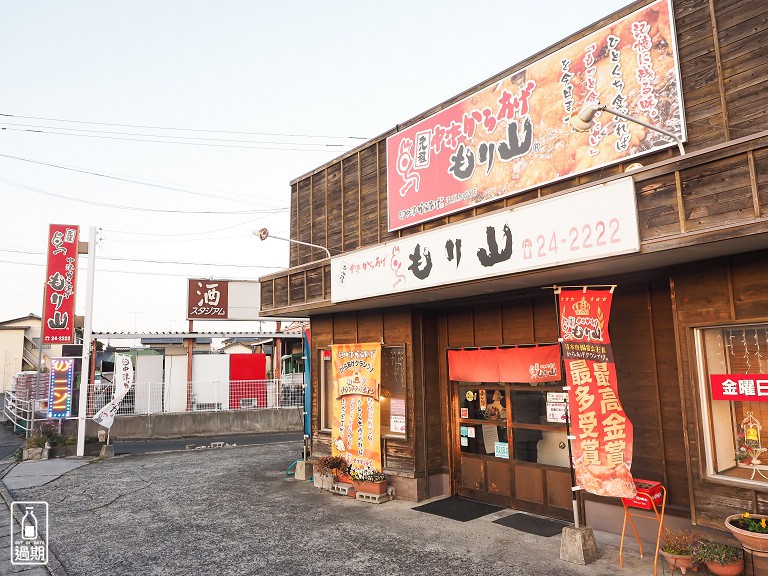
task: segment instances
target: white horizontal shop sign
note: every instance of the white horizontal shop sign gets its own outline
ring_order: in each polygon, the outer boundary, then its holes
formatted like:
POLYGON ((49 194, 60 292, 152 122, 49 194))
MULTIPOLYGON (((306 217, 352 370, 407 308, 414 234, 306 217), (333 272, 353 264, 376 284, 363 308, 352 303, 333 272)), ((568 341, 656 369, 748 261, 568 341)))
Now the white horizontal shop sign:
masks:
POLYGON ((426 288, 596 259, 639 251, 640 245, 634 185, 631 178, 627 177, 567 194, 549 198, 500 212, 445 226, 332 258, 331 263, 332 282, 331 295, 333 303, 426 288))

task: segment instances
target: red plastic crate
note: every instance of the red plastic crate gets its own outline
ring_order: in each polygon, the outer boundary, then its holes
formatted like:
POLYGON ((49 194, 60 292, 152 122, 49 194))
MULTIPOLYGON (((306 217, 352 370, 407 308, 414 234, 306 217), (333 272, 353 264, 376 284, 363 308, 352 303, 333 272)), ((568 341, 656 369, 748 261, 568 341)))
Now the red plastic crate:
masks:
POLYGON ((637 489, 637 495, 633 498, 622 498, 622 501, 626 506, 649 510, 653 509, 653 503, 657 508, 661 506, 662 502, 662 488, 660 482, 638 479, 633 479, 637 489))

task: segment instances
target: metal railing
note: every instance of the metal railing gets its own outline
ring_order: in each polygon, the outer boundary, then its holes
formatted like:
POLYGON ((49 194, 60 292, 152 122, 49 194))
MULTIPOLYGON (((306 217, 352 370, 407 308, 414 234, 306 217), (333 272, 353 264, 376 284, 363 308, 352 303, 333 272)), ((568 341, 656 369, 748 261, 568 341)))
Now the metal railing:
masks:
MULTIPOLYGON (((134 384, 120 403, 117 415, 163 414, 197 412, 228 411, 245 411, 276 408, 304 407, 304 379, 291 379, 188 382, 142 382, 134 384)), ((93 385, 88 402, 88 417, 93 416, 113 398, 113 385, 107 381, 93 385)))
POLYGON ((11 422, 16 433, 25 435, 25 437, 29 437, 31 431, 32 423, 31 417, 33 401, 26 392, 5 391, 4 400, 3 413, 6 420, 11 422))

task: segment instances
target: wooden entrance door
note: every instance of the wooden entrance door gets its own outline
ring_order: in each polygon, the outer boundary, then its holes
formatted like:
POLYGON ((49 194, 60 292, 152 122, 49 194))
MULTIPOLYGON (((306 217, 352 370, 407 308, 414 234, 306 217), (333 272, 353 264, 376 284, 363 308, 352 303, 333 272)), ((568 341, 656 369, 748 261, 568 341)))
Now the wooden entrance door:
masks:
POLYGON ((557 518, 569 519, 572 514, 570 473, 564 423, 548 421, 554 419, 561 405, 555 401, 561 399, 548 393, 562 394, 562 386, 535 386, 514 384, 454 383, 452 397, 454 466, 453 475, 455 492, 461 496, 557 518))

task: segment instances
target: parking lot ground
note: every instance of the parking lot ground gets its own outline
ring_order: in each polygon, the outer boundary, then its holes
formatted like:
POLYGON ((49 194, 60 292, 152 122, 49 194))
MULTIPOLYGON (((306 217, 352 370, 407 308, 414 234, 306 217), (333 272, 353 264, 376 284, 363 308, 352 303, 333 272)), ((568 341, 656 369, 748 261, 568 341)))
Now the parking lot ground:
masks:
MULTIPOLYGON (((615 535, 597 534, 602 558, 587 567, 566 563, 559 559, 560 536, 538 537, 491 522, 514 511, 507 509, 466 523, 412 510, 416 503, 396 500, 377 506, 315 489, 311 483, 288 478, 285 472, 302 448, 300 440, 227 448, 128 455, 93 461, 70 471, 44 485, 12 490, 14 500, 44 500, 50 505, 50 546, 60 565, 51 572, 79 576, 111 574, 226 575, 256 574, 283 575, 412 575, 435 574, 468 575, 486 574, 562 576, 623 574, 645 576, 653 573, 652 560, 625 550, 624 570, 619 570, 615 535)), ((0 555, 0 571, 10 563, 0 555)))

